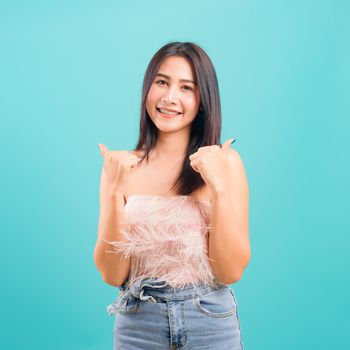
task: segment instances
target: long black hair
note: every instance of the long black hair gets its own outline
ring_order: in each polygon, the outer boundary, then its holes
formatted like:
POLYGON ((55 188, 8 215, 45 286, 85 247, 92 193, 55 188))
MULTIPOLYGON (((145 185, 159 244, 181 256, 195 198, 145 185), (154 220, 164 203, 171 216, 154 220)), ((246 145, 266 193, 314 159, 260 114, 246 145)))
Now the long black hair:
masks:
POLYGON ((193 121, 191 126, 190 139, 187 150, 180 173, 176 181, 172 187, 178 195, 188 195, 205 184, 200 174, 192 169, 190 163, 189 156, 197 151, 199 147, 211 145, 221 145, 220 141, 221 127, 221 107, 218 83, 216 73, 213 65, 209 57, 203 49, 193 42, 170 42, 159 49, 152 58, 146 70, 143 82, 141 106, 140 119, 139 138, 134 151, 138 151, 142 150, 145 152, 140 161, 141 162, 146 158, 148 163, 149 154, 156 145, 158 134, 157 128, 149 116, 146 107, 146 102, 148 94, 156 74, 163 60, 170 56, 177 56, 185 58, 191 66, 194 72, 197 82, 200 95, 200 104, 197 115, 193 121))

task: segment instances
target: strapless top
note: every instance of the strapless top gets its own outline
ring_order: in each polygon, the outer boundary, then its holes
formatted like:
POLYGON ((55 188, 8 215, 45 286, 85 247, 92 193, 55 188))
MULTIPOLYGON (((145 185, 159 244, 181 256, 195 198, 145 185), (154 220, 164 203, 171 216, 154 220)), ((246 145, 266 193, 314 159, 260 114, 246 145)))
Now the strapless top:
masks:
POLYGON ((118 241, 105 241, 113 246, 113 251, 105 251, 111 253, 122 252, 125 257, 131 257, 130 272, 125 285, 134 284, 138 279, 151 278, 167 282, 170 286, 178 288, 191 284, 203 283, 210 285, 218 285, 209 263, 208 250, 208 239, 211 226, 209 220, 211 205, 209 201, 195 199, 194 197, 184 195, 171 197, 152 195, 130 195, 124 208, 125 214, 125 222, 120 231, 126 238, 126 242, 118 241))

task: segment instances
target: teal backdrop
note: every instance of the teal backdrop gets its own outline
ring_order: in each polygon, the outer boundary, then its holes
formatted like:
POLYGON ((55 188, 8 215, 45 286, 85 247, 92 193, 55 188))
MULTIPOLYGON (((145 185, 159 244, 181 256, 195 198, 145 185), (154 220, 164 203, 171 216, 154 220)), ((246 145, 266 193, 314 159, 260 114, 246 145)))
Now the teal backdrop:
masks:
POLYGON ((103 162, 97 144, 103 143, 112 149, 130 149, 136 145, 142 82, 146 67, 152 56, 160 47, 171 41, 193 41, 205 49, 213 61, 218 76, 223 112, 222 142, 231 137, 238 138, 232 147, 240 153, 246 170, 250 191, 250 224, 251 260, 241 280, 231 286, 236 294, 245 350, 350 349, 349 326, 349 243, 349 168, 350 6, 348 1, 305 0, 157 1, 2 0, 0 6, 1 216, 1 349, 100 350, 113 349, 113 318, 106 313, 106 306, 116 298, 118 290, 103 281, 94 264, 93 253, 97 235, 100 173, 103 162))

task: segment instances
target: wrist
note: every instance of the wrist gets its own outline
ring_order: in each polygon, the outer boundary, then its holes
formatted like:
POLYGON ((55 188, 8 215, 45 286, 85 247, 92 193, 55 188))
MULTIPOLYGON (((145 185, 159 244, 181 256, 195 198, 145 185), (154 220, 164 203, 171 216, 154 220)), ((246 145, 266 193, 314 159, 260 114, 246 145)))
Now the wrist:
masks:
POLYGON ((109 191, 107 192, 106 201, 107 206, 114 209, 114 210, 121 207, 124 207, 125 202, 124 197, 124 192, 117 190, 119 191, 109 191))
POLYGON ((122 186, 114 184, 111 184, 106 187, 107 195, 109 197, 117 198, 123 196, 125 191, 124 192, 124 188, 122 186))
POLYGON ((109 198, 113 198, 115 199, 120 198, 124 196, 124 192, 119 190, 115 191, 117 190, 108 190, 107 193, 107 197, 109 198))
POLYGON ((227 203, 227 201, 231 201, 231 197, 230 192, 228 188, 227 188, 223 190, 221 189, 217 189, 212 191, 211 196, 213 203, 221 202, 223 203, 227 203))
POLYGON ((229 184, 226 182, 223 182, 216 184, 211 187, 211 190, 214 196, 217 195, 219 196, 224 195, 224 194, 229 192, 229 184))

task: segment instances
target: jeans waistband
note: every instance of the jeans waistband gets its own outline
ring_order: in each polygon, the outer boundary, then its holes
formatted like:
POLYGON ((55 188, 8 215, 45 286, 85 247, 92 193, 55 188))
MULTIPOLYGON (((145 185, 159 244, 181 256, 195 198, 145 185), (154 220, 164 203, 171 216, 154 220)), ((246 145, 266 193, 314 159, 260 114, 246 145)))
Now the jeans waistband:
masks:
POLYGON ((154 303, 158 302, 162 302, 178 300, 183 300, 192 299, 196 297, 215 290, 225 287, 226 286, 222 284, 218 284, 214 286, 209 285, 200 283, 193 285, 187 285, 181 288, 172 287, 165 281, 161 281, 150 278, 143 278, 145 279, 136 280, 133 284, 129 285, 123 285, 118 288, 122 291, 130 292, 134 297, 143 300, 147 300, 154 303))

